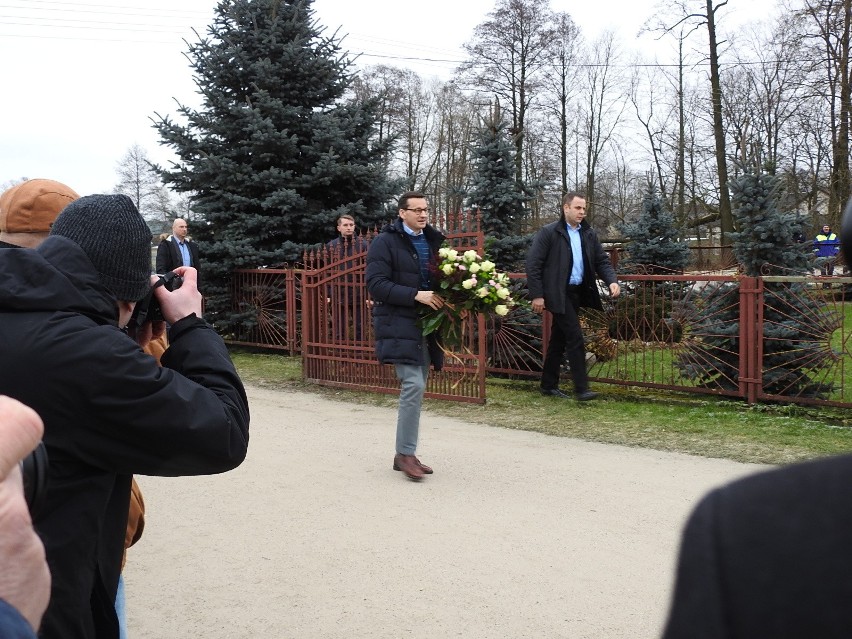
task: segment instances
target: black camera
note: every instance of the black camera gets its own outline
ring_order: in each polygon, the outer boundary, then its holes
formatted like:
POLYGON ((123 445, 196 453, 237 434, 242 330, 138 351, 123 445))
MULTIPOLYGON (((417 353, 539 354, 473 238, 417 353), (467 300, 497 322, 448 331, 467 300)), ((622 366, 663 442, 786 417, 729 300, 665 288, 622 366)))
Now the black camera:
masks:
POLYGON ((169 272, 162 275, 157 274, 158 281, 153 285, 144 298, 137 302, 127 327, 133 328, 138 327, 148 321, 163 321, 164 319, 160 306, 154 294, 154 290, 159 286, 163 286, 169 291, 173 291, 179 288, 183 282, 183 278, 175 272, 169 272))
POLYGON ((43 442, 39 442, 37 447, 30 454, 20 462, 20 466, 23 478, 24 497, 32 517, 36 517, 44 502, 48 485, 48 455, 43 442))

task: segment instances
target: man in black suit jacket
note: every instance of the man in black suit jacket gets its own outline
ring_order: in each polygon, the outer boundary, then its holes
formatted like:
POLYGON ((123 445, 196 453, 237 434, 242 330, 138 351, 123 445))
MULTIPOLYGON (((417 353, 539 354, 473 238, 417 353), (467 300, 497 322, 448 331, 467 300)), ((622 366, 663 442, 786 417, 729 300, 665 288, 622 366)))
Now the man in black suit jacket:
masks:
POLYGON ((197 244, 187 238, 188 228, 185 220, 178 218, 173 223, 173 234, 161 241, 157 251, 156 262, 156 272, 162 274, 172 271, 181 266, 190 266, 199 271, 199 282, 200 280, 200 265, 198 248, 197 244))
MULTIPOLYGON (((751 476, 710 492, 696 507, 684 530, 672 606, 663 639, 800 638, 838 639, 852 637, 852 483, 852 454, 795 465, 751 476)), ((846 206, 841 237, 844 254, 852 255, 852 199, 846 206)))
POLYGON ((852 637, 852 500, 852 456, 843 456, 759 473, 713 491, 695 508, 684 531, 672 605, 664 639, 725 639, 729 638, 770 639, 817 637, 821 639, 852 637))

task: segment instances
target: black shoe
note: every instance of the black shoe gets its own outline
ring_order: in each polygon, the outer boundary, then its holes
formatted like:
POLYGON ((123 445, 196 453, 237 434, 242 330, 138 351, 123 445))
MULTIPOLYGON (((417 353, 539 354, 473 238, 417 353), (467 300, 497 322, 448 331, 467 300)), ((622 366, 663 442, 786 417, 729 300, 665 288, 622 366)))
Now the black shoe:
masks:
POLYGON ((576 393, 576 401, 589 401, 593 400, 598 397, 598 393, 588 390, 576 393))
POLYGON ((545 396, 549 396, 563 398, 570 398, 570 396, 558 389, 541 389, 541 394, 545 396))

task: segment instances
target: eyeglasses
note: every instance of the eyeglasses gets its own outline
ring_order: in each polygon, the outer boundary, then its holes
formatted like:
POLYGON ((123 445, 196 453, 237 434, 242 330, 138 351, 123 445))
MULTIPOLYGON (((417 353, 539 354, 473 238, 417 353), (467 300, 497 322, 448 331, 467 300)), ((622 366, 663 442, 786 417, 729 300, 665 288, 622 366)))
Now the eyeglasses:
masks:
POLYGON ((431 212, 431 208, 406 208, 402 210, 404 210, 414 212, 419 215, 419 214, 423 214, 425 213, 427 214, 431 212))

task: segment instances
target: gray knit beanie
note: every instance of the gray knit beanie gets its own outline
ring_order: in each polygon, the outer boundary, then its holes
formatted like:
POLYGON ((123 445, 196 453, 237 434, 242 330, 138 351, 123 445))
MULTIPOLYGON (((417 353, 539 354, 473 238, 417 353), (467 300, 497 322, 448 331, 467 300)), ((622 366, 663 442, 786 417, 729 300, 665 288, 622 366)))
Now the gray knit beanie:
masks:
POLYGON ((59 215, 51 228, 50 234, 65 237, 73 241, 82 248, 98 272, 102 283, 111 290, 119 301, 137 301, 144 297, 150 286, 151 260, 151 232, 130 198, 125 195, 91 195, 77 199, 66 206, 59 215))

